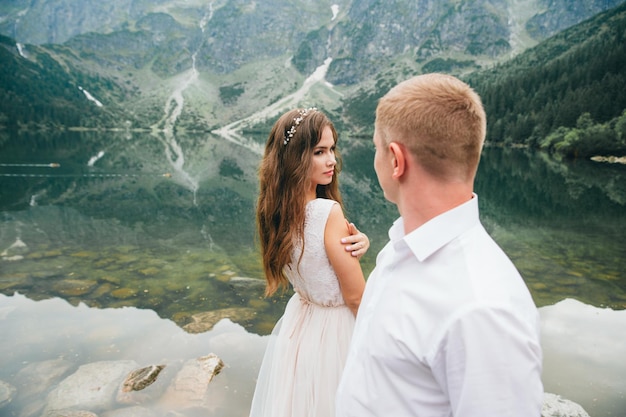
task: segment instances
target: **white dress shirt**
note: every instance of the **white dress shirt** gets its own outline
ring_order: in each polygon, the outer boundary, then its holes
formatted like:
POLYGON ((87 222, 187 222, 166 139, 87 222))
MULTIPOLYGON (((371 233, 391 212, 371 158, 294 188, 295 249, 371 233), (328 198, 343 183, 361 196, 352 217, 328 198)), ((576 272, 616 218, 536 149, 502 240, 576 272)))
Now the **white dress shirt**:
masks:
POLYGON ((487 233, 479 221, 478 199, 475 194, 473 199, 435 218, 408 234, 404 234, 403 219, 399 218, 389 230, 390 241, 378 255, 375 268, 369 277, 359 310, 347 362, 337 394, 336 417, 409 417, 540 417, 543 392, 541 379, 542 355, 539 340, 539 316, 526 285, 511 261, 487 233))

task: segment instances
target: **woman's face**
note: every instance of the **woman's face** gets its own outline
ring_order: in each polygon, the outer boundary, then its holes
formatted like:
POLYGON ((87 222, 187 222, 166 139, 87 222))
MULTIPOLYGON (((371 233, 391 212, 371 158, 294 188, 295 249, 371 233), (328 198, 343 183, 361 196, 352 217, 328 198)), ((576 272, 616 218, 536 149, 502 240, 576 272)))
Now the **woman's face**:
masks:
POLYGON ((310 171, 310 178, 313 191, 319 185, 327 185, 331 183, 335 172, 336 161, 335 154, 335 144, 331 128, 327 126, 323 128, 320 141, 314 146, 312 153, 312 161, 310 171))

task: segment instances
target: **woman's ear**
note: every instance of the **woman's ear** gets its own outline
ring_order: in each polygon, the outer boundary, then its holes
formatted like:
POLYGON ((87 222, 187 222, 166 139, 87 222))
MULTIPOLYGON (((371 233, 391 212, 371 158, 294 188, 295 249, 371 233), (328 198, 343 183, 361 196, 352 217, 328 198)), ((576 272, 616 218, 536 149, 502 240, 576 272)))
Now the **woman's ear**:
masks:
POLYGON ((405 148, 400 144, 396 142, 391 142, 389 145, 389 149, 391 153, 392 157, 392 177, 395 179, 399 179, 404 175, 406 168, 406 161, 405 148))

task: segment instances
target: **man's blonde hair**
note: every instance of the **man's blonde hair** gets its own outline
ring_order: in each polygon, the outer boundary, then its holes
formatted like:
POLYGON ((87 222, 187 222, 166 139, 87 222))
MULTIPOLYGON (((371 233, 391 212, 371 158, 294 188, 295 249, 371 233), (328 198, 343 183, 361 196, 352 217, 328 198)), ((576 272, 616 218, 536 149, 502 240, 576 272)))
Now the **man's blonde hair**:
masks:
POLYGON ((405 145, 419 164, 431 174, 444 180, 473 180, 478 166, 486 131, 486 117, 480 97, 467 84, 452 76, 433 73, 414 77, 399 84, 393 88, 379 101, 376 111, 376 130, 385 144, 396 142, 405 145))

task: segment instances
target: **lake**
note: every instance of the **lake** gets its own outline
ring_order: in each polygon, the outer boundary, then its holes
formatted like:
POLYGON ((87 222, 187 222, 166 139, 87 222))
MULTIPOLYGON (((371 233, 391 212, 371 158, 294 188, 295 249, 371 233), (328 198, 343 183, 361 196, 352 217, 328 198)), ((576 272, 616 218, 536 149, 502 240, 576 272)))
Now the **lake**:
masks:
MULTIPOLYGON (((208 133, 178 134, 115 131, 85 132, 4 132, 0 133, 0 333, 0 380, 10 387, 12 402, 0 404, 2 416, 39 416, 58 389, 59 383, 81 365, 106 361, 133 361, 139 366, 168 364, 159 380, 173 379, 185 361, 213 352, 227 365, 213 380, 208 393, 211 405, 163 404, 156 393, 168 389, 155 384, 129 403, 112 402, 99 406, 99 413, 121 412, 139 404, 156 416, 168 410, 186 415, 246 416, 266 339, 290 295, 263 298, 263 276, 256 242, 254 211, 257 189, 256 171, 265 136, 254 135, 228 140, 208 133)), ((625 415, 626 365, 622 364, 626 348, 626 166, 588 161, 559 161, 545 154, 523 149, 485 147, 476 182, 482 223, 519 268, 542 314, 545 390, 581 404, 592 417, 625 415)), ((384 201, 373 170, 373 146, 370 138, 353 138, 341 133, 339 148, 343 156, 342 189, 348 218, 370 237, 371 248, 361 261, 366 274, 373 268, 377 251, 387 242, 387 229, 397 216, 396 208, 384 201)))

